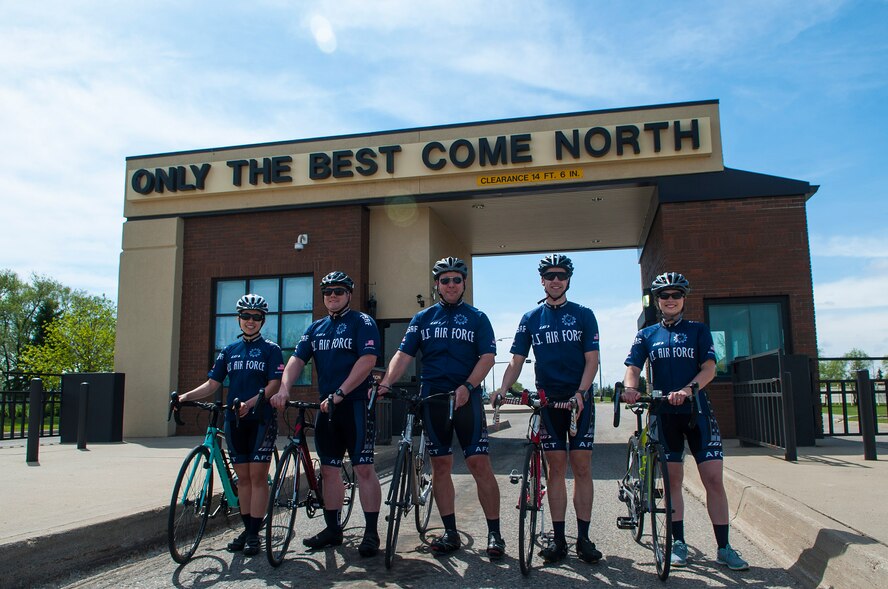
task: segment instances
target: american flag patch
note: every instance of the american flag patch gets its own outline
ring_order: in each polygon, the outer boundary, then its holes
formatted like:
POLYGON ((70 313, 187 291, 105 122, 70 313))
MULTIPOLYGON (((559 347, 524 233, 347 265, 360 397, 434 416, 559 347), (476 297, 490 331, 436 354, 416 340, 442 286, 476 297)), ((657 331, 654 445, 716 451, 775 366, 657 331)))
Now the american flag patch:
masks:
POLYGON ((368 340, 365 345, 371 346, 369 345, 375 345, 375 341, 371 339, 372 340, 368 340))

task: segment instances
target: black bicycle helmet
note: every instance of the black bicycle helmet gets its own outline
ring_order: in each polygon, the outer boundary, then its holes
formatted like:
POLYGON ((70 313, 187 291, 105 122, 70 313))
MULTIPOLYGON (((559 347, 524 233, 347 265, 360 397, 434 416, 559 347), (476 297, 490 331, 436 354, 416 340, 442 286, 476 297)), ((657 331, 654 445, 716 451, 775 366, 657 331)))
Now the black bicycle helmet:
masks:
POLYGON ((349 292, 353 292, 354 288, 354 282, 346 273, 339 271, 332 271, 323 278, 320 283, 320 288, 323 289, 331 286, 338 285, 344 286, 349 292))
POLYGON ((664 272, 656 277, 652 283, 651 288, 651 292, 656 295, 660 291, 666 289, 676 289, 687 295, 691 290, 689 282, 682 274, 675 272, 664 272))
POLYGON ((445 257, 435 263, 432 272, 434 279, 437 280, 440 275, 447 272, 458 272, 465 278, 468 273, 468 267, 462 259, 455 257, 445 257))
POLYGON ((538 268, 541 276, 553 268, 562 268, 567 272, 568 277, 572 276, 574 269, 573 263, 570 258, 562 254, 549 254, 540 260, 538 268))
POLYGON ((254 310, 262 312, 264 314, 268 314, 268 305, 264 297, 260 295, 251 293, 242 296, 237 302, 236 307, 236 311, 239 312, 245 310, 254 310))

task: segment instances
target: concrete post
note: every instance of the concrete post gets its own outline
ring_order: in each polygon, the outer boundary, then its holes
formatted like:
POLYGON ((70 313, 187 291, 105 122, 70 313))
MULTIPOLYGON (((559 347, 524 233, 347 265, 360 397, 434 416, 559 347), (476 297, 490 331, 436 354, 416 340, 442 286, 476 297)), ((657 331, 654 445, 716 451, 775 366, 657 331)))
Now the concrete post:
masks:
POLYGON ((30 381, 29 410, 29 425, 26 452, 26 462, 30 465, 39 465, 39 441, 43 425, 43 392, 42 379, 35 378, 30 381))

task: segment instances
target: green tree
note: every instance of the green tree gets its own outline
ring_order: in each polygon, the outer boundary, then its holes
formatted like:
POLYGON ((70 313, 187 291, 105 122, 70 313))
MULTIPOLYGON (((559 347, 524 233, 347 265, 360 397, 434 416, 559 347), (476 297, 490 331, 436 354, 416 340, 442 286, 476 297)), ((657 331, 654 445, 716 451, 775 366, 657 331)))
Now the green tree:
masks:
MULTIPOLYGON (((848 374, 845 362, 837 360, 818 361, 818 367, 821 380, 848 380, 848 374)), ((824 356, 822 349, 818 349, 818 356, 824 356)))
POLYGON ((25 348, 21 356, 21 364, 30 371, 40 373, 85 372, 103 372, 113 370, 113 361, 116 324, 115 307, 113 302, 104 297, 90 296, 78 294, 73 297, 70 307, 49 323, 46 329, 45 342, 41 345, 32 345, 25 348))
POLYGON ((4 384, 9 388, 21 388, 23 384, 20 379, 10 377, 9 373, 21 370, 20 357, 25 347, 31 345, 40 332, 41 324, 47 317, 50 308, 55 315, 56 310, 65 309, 70 303, 73 295, 72 290, 49 278, 33 275, 30 283, 23 280, 12 270, 0 270, 0 368, 7 380, 4 384))
POLYGON ((868 357, 868 354, 864 351, 857 348, 853 348, 842 357, 850 359, 847 363, 848 367, 849 377, 853 379, 856 378, 856 371, 865 369, 869 371, 872 379, 874 372, 874 363, 871 361, 862 359, 868 357))

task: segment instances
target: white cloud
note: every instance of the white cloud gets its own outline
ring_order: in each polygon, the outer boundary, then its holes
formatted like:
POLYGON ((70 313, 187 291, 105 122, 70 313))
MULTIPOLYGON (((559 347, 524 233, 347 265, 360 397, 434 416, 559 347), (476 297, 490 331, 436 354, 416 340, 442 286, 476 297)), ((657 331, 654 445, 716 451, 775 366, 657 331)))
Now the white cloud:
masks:
MULTIPOLYGON (((818 310, 816 318, 818 346, 826 357, 836 357, 841 356, 853 348, 861 349, 872 356, 888 356, 888 309, 881 309, 826 311, 818 310)), ((886 291, 881 291, 881 295, 886 291)))
POLYGON ((810 236, 811 256, 840 257, 865 258, 888 258, 888 242, 882 237, 861 237, 842 235, 826 235, 816 234, 810 236))

